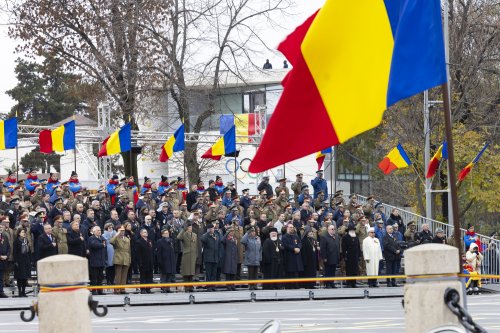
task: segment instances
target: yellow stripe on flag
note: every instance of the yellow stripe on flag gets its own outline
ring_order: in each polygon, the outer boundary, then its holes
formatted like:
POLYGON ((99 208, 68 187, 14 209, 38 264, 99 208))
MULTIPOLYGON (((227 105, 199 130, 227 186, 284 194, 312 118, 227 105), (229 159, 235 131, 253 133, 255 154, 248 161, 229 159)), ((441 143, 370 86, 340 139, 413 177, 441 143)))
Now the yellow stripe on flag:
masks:
POLYGON ((52 149, 57 152, 64 152, 64 135, 65 129, 64 125, 63 125, 51 131, 52 145, 52 149))
POLYGON ((0 150, 5 150, 5 134, 4 125, 4 121, 0 121, 0 150))
POLYGON ((330 0, 321 9, 308 32, 301 46, 303 55, 316 84, 340 142, 344 142, 354 136, 378 125, 381 121, 384 111, 387 107, 386 99, 394 40, 383 0, 346 1, 330 0))
POLYGON ((249 115, 247 114, 243 114, 239 115, 235 115, 234 117, 234 121, 236 128, 237 143, 247 143, 249 142, 248 138, 249 132, 248 134, 249 122, 249 115), (238 138, 238 136, 247 136, 244 138, 238 138))
POLYGON ((111 134, 107 142, 106 149, 108 157, 110 155, 112 155, 117 154, 121 152, 121 149, 119 135, 119 131, 115 131, 115 132, 111 134))
POLYGON ((387 156, 392 163, 399 168, 403 168, 408 166, 408 164, 402 156, 397 148, 392 149, 387 156))
POLYGON ((221 156, 225 154, 224 139, 223 137, 219 139, 218 140, 212 147, 212 156, 221 156))
POLYGON ((175 142, 175 137, 173 136, 171 136, 164 145, 163 147, 169 159, 170 158, 173 156, 173 149, 175 142))

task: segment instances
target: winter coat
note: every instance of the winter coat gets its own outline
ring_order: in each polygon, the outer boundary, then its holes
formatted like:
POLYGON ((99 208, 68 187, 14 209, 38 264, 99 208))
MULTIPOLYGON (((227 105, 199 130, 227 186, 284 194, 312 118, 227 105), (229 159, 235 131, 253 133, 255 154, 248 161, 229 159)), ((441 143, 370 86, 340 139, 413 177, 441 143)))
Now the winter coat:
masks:
POLYGON ((303 265, 303 273, 302 273, 304 277, 316 277, 317 270, 318 264, 317 247, 318 245, 316 239, 305 236, 302 240, 302 246, 300 254, 301 254, 303 265))
POLYGON ((107 261, 107 252, 106 243, 105 239, 101 236, 102 237, 91 236, 88 240, 88 244, 89 254, 88 258, 90 267, 106 267, 107 261))
POLYGON ((154 267, 153 250, 154 252, 153 243, 148 239, 143 239, 141 236, 136 242, 137 260, 140 271, 152 271, 154 267))
POLYGON ((115 265, 119 265, 130 266, 131 262, 131 239, 125 236, 121 237, 118 233, 111 238, 110 242, 114 248, 113 263, 115 265))
POLYGON ((26 238, 23 246, 23 242, 19 237, 14 241, 13 248, 14 270, 14 277, 17 279, 27 279, 31 278, 31 255, 29 245, 26 238))
POLYGON ((113 230, 112 232, 106 231, 103 233, 102 237, 105 239, 106 243, 107 258, 106 263, 106 267, 110 267, 113 266, 114 250, 113 246, 110 242, 111 239, 116 235, 116 231, 113 230))
POLYGON ((333 237, 328 234, 325 236, 320 238, 320 251, 322 259, 326 259, 325 265, 338 265, 340 258, 340 242, 338 236, 333 237))
POLYGON ((219 261, 220 238, 220 235, 215 231, 212 236, 209 232, 207 232, 201 236, 201 241, 203 245, 203 263, 218 263, 219 261))
POLYGON ((318 196, 318 194, 321 190, 324 194, 324 198, 328 198, 328 188, 326 180, 323 178, 316 177, 315 179, 311 180, 311 184, 313 187, 314 191, 314 195, 313 196, 315 200, 318 196))
MULTIPOLYGON (((0 256, 6 256, 8 257, 11 251, 10 252, 10 247, 8 239, 5 238, 7 237, 2 237, 0 243, 0 256)), ((4 260, 0 260, 0 268, 3 269, 5 268, 8 261, 8 259, 4 260)))
POLYGON ((174 248, 174 240, 170 238, 162 237, 156 244, 157 257, 160 268, 162 274, 176 274, 176 261, 177 257, 174 248))
POLYGON ((53 236, 55 236, 58 247, 58 254, 68 254, 68 250, 67 235, 64 231, 64 230, 68 230, 61 227, 54 227, 52 231, 53 236))
POLYGON ((181 271, 181 275, 186 276, 192 276, 196 274, 195 271, 198 249, 197 242, 198 244, 197 236, 195 232, 188 233, 183 230, 176 236, 181 242, 183 250, 182 252, 181 271))
POLYGON ((347 276, 354 276, 359 275, 359 266, 358 264, 361 253, 361 250, 358 236, 352 237, 348 234, 350 233, 346 233, 342 239, 342 250, 346 263, 346 272, 347 276))
POLYGON ((70 229, 66 235, 67 236, 68 248, 68 254, 77 255, 75 256, 85 257, 86 253, 86 247, 85 240, 83 240, 79 237, 84 236, 78 231, 74 231, 70 229))
POLYGON ((466 253, 466 259, 470 266, 473 268, 475 272, 478 272, 478 274, 481 274, 481 265, 483 261, 483 257, 481 253, 474 250, 478 249, 478 247, 476 243, 471 243, 469 250, 466 253))
POLYGON ((52 242, 49 238, 48 235, 44 233, 40 236, 39 237, 37 242, 39 259, 40 260, 53 255, 57 255, 58 253, 57 243, 54 247, 53 242, 54 241, 55 243, 56 239, 52 234, 52 242))
POLYGON ((384 235, 383 242, 384 254, 385 260, 392 261, 400 259, 400 256, 401 252, 397 253, 396 252, 397 250, 401 251, 400 246, 395 237, 391 236, 391 235, 387 233, 384 235))
POLYGON ((302 258, 300 252, 296 254, 294 251, 295 248, 302 249, 302 244, 299 237, 295 234, 289 234, 287 233, 282 236, 282 242, 285 249, 285 272, 299 272, 303 271, 303 265, 302 258))
POLYGON ((248 232, 242 237, 241 242, 245 248, 244 262, 243 263, 247 266, 260 266, 260 262, 262 259, 262 255, 261 242, 260 237, 256 236, 254 237, 250 237, 248 232))
POLYGON ((230 274, 234 275, 237 274, 237 268, 239 257, 238 241, 233 237, 229 240, 227 234, 222 241, 224 248, 224 255, 223 260, 222 273, 226 274, 230 274))
POLYGON ((379 271, 379 263, 383 258, 382 252, 380 246, 380 241, 375 237, 366 237, 362 244, 362 251, 364 259, 366 263, 366 271, 368 276, 374 276, 378 275, 379 271))

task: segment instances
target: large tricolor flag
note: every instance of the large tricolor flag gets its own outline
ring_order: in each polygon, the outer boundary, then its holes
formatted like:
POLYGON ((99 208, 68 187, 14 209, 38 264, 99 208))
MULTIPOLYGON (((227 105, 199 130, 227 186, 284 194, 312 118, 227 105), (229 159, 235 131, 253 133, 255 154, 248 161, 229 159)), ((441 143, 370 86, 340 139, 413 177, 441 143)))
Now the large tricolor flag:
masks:
POLYGON ((237 143, 247 143, 251 141, 247 136, 252 136, 256 134, 256 121, 259 121, 259 118, 253 113, 247 113, 249 114, 221 115, 220 118, 220 134, 222 135, 226 133, 232 126, 236 126, 237 143))
POLYGON ((471 162, 465 167, 461 170, 458 176, 458 182, 460 182, 464 180, 465 178, 470 172, 476 163, 478 162, 482 155, 489 145, 489 143, 486 143, 484 147, 482 149, 473 160, 472 162, 471 162))
POLYGON ((201 156, 201 158, 217 160, 220 160, 222 156, 226 155, 235 154, 236 152, 236 130, 234 125, 222 136, 224 137, 219 138, 211 148, 201 156))
POLYGON ((439 166, 442 159, 447 159, 448 157, 447 146, 447 142, 443 142, 433 156, 430 161, 429 164, 426 175, 426 178, 432 178, 435 174, 438 169, 439 166))
POLYGON ((378 165, 378 166, 382 171, 386 175, 397 169, 405 168, 412 164, 412 163, 402 146, 402 145, 398 143, 397 147, 393 148, 384 158, 378 165))
POLYGON ((71 150, 76 148, 76 125, 74 119, 52 130, 42 130, 39 134, 39 140, 40 152, 48 154, 55 152, 63 152, 67 150, 71 150))
POLYGON ((283 81, 284 90, 268 125, 262 142, 249 168, 252 173, 261 172, 318 151, 326 145, 336 145, 379 125, 388 106, 422 91, 446 82, 446 74, 440 0, 373 0, 369 1, 327 0, 323 7, 294 31, 278 48, 294 66, 283 81), (283 140, 282 135, 299 126, 302 135, 292 135, 283 140))
POLYGON ((318 167, 317 171, 318 170, 322 169, 322 166, 326 156, 326 154, 332 153, 332 148, 330 147, 321 151, 316 154, 316 159, 318 167))
POLYGON ((12 118, 0 121, 0 150, 11 149, 17 147, 18 140, 18 136, 17 117, 12 118))
POLYGON ((104 140, 98 154, 98 157, 108 156, 126 152, 131 150, 131 124, 127 123, 122 127, 118 130, 114 132, 104 140))
POLYGON ((185 131, 184 124, 182 124, 167 141, 162 147, 162 150, 159 158, 161 162, 165 162, 172 157, 174 152, 184 151, 185 145, 185 137, 184 139, 185 131))

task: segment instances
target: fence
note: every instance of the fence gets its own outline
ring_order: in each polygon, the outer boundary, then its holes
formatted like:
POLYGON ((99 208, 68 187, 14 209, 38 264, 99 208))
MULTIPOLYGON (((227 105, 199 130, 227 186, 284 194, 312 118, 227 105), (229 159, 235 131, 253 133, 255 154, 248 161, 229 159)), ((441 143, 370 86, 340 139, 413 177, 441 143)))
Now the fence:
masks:
MULTIPOLYGON (((443 222, 431 219, 403 209, 390 205, 384 203, 382 210, 387 217, 389 217, 393 209, 398 209, 398 210, 403 221, 406 224, 411 221, 415 221, 417 225, 417 230, 421 230, 422 224, 427 224, 434 235, 436 229, 439 228, 443 229, 447 238, 453 237, 453 225, 448 224, 443 222)), ((482 253, 484 257, 482 265, 482 274, 493 274, 498 275, 500 272, 500 240, 476 233, 483 245, 482 248, 482 253)), ((359 204, 366 204, 367 198, 357 194, 359 204)), ((461 237, 463 241, 466 231, 466 230, 460 227, 461 237)), ((487 278, 484 282, 494 282, 498 283, 498 279, 487 278)))

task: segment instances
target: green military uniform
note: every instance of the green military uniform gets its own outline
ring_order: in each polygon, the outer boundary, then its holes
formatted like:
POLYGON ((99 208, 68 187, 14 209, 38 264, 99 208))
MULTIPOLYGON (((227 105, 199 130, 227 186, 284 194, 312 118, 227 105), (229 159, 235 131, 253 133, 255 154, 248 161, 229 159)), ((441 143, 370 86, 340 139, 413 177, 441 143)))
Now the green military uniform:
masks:
POLYGON ((196 233, 194 231, 190 233, 186 232, 183 230, 177 235, 177 239, 181 241, 183 246, 181 268, 181 275, 186 276, 191 276, 195 275, 196 264, 198 253, 198 241, 196 233))
POLYGON ((53 236, 55 237, 58 248, 58 254, 68 254, 68 250, 67 235, 64 231, 64 227, 62 227, 54 226, 53 230, 52 231, 53 236))

